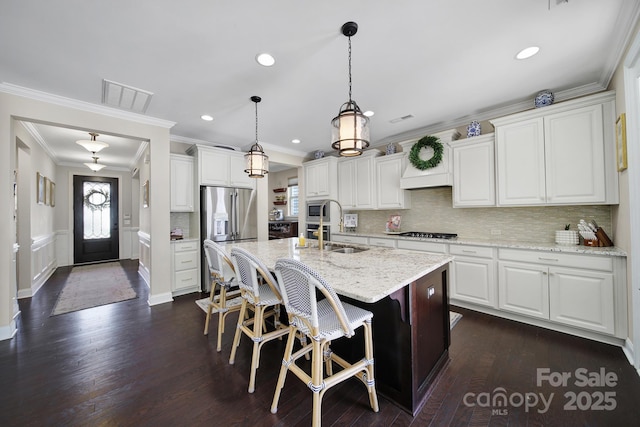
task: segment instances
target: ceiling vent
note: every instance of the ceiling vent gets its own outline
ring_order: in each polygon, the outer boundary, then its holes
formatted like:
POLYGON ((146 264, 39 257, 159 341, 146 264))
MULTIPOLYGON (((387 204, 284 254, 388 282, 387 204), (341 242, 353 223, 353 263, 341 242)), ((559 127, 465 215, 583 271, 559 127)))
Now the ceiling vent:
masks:
POLYGON ((407 115, 390 120, 390 123, 397 123, 410 119, 414 117, 414 116, 410 114, 408 115, 407 115))
POLYGON ((102 96, 102 104, 112 107, 139 113, 145 113, 154 93, 112 81, 103 79, 102 96))

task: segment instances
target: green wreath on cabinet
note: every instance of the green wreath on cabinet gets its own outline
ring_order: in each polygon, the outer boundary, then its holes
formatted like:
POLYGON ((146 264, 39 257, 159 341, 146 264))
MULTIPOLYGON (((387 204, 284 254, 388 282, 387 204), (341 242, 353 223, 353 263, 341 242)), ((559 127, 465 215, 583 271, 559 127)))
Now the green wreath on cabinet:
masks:
POLYGON ((413 166, 420 170, 426 170, 437 166, 442 161, 443 147, 438 138, 434 136, 425 136, 415 143, 412 147, 409 154, 409 160, 413 166), (427 160, 420 159, 420 153, 422 149, 430 146, 434 152, 432 157, 427 160))

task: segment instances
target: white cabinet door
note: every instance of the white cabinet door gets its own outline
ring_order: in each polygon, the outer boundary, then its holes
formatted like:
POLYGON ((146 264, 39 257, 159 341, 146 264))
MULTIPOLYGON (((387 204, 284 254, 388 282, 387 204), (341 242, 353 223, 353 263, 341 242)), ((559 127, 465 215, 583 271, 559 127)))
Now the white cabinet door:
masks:
POLYGON ((305 193, 308 198, 323 197, 329 197, 329 164, 325 162, 320 162, 305 166, 305 185, 306 189, 305 193))
POLYGON ((452 142, 453 166, 453 207, 462 207, 496 206, 495 189, 494 134, 488 134, 461 141, 452 142))
POLYGON ((550 115, 544 118, 547 202, 552 204, 589 203, 604 203, 606 198, 605 183, 605 171, 603 137, 603 120, 602 105, 596 105, 550 115))
POLYGON ((372 209, 377 207, 376 203, 374 157, 369 156, 365 157, 363 156, 354 160, 355 167, 354 171, 355 191, 355 207, 358 209, 372 209))
POLYGON ((172 155, 170 159, 171 188, 170 195, 170 210, 173 212, 194 212, 194 195, 195 191, 194 178, 194 163, 192 157, 172 155))
POLYGON ((495 292, 495 262, 491 259, 487 259, 471 257, 456 256, 451 265, 451 298, 492 307, 496 307, 495 292))
POLYGON ((557 322, 609 334, 614 334, 615 329, 613 274, 601 273, 590 270, 584 270, 560 268, 550 268, 549 273, 550 313, 550 319, 557 322))
POLYGON ((229 185, 229 156, 215 151, 198 150, 199 171, 200 177, 200 185, 225 186, 229 185))
POLYGON ((344 208, 355 208, 356 204, 355 199, 355 192, 356 192, 354 176, 355 176, 355 162, 351 160, 340 160, 337 167, 338 173, 338 200, 343 207, 344 208))
POLYGON ((542 117, 497 127, 496 133, 497 166, 498 188, 498 205, 503 206, 528 205, 546 204, 545 163, 545 152, 543 119, 542 117))
POLYGON ((411 207, 411 191, 400 188, 400 181, 406 162, 406 157, 403 152, 395 154, 381 157, 375 159, 376 172, 376 176, 375 180, 377 193, 377 204, 379 209, 407 209, 411 207))
POLYGON ((503 310, 543 319, 549 319, 549 297, 548 274, 548 267, 531 264, 508 262, 500 261, 498 265, 499 275, 499 308, 503 310))
POLYGON ((254 188, 255 178, 250 178, 248 173, 244 172, 246 165, 243 153, 229 153, 229 184, 234 187, 249 188, 254 188))

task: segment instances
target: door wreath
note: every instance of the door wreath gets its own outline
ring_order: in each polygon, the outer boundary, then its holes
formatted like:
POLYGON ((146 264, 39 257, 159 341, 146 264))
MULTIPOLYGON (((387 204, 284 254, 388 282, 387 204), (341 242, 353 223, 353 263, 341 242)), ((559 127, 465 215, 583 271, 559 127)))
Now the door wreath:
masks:
POLYGON ((409 154, 409 160, 413 166, 420 170, 424 170, 432 168, 438 165, 442 161, 443 147, 438 138, 434 136, 425 136, 415 143, 412 147, 409 154), (422 149, 430 146, 434 152, 432 157, 427 160, 420 159, 420 153, 422 149))

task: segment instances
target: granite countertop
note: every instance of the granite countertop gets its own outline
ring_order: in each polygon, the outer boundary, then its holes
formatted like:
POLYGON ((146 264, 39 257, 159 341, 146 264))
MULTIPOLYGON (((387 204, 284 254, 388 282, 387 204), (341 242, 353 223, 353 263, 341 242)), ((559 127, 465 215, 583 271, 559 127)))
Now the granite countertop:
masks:
POLYGON ((267 267, 273 268, 278 258, 292 258, 304 263, 318 272, 332 287, 340 295, 348 297, 367 303, 373 303, 446 264, 453 260, 453 256, 398 249, 371 247, 362 252, 347 254, 324 251, 320 251, 317 247, 297 248, 298 238, 283 239, 257 242, 226 244, 225 249, 229 254, 234 246, 242 247, 263 261, 267 267))
POLYGON ((554 243, 544 242, 518 242, 503 240, 465 238, 445 239, 423 238, 410 237, 400 236, 396 234, 378 233, 338 232, 332 232, 331 235, 357 236, 366 237, 385 238, 399 240, 407 240, 445 243, 449 244, 472 245, 503 248, 508 248, 570 253, 593 255, 612 256, 626 257, 627 253, 623 250, 614 246, 608 247, 593 247, 581 245, 558 245, 554 243))

